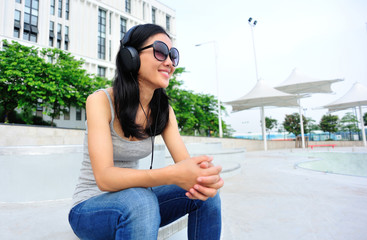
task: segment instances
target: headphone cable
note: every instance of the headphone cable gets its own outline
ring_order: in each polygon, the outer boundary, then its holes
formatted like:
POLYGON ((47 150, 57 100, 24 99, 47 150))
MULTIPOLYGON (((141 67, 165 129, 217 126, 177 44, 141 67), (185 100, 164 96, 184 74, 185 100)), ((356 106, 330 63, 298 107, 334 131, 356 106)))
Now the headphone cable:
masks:
MULTIPOLYGON (((151 160, 150 167, 149 169, 151 170, 153 165, 154 151, 154 145, 155 137, 157 126, 158 118, 160 111, 160 102, 161 94, 159 91, 158 102, 158 109, 155 122, 154 134, 153 135, 151 123, 150 125, 149 122, 147 114, 144 109, 139 99, 139 103, 145 116, 147 123, 148 124, 149 124, 150 135, 152 147, 151 160)), ((139 85, 135 78, 134 77, 131 71, 130 74, 130 75, 134 81, 138 88, 139 90, 139 85)))

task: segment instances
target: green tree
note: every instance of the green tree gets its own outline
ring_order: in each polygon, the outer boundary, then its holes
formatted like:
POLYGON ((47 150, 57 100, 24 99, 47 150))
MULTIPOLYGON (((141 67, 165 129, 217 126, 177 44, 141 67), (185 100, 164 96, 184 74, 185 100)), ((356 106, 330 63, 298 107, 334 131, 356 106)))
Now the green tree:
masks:
MULTIPOLYGON (((217 100, 213 95, 207 94, 196 94, 192 91, 179 88, 183 85, 183 81, 178 79, 178 76, 184 72, 185 68, 177 68, 174 73, 169 85, 165 90, 170 98, 170 103, 175 112, 179 128, 182 134, 193 135, 196 133, 203 136, 210 135, 218 136, 219 132, 218 115, 217 100)), ((223 136, 229 136, 232 134, 233 130, 222 120, 223 136)), ((221 105, 221 109, 225 114, 225 108, 221 105)))
POLYGON ((367 111, 363 116, 364 126, 367 126, 367 111))
POLYGON ((338 130, 339 117, 336 115, 327 114, 329 115, 323 115, 320 121, 319 125, 322 131, 323 130, 325 132, 329 132, 329 140, 330 138, 331 133, 334 133, 338 131, 338 130))
POLYGON ((42 89, 36 87, 36 83, 42 79, 42 67, 44 63, 44 60, 38 56, 38 51, 34 46, 30 47, 24 46, 16 42, 10 43, 4 39, 3 43, 4 49, 0 53, 0 103, 4 109, 4 115, 0 117, 0 121, 4 122, 8 122, 8 116, 16 107, 21 108, 34 109, 37 103, 37 96, 42 94, 42 89))
POLYGON ((85 69, 83 69, 84 59, 77 60, 69 53, 56 48, 49 48, 40 50, 41 57, 46 58, 52 61, 44 64, 44 74, 42 80, 39 84, 43 86, 44 92, 40 97, 42 101, 40 105, 44 107, 45 113, 51 117, 53 123, 53 119, 59 115, 68 113, 71 107, 84 107, 87 97, 94 91, 100 88, 104 88, 111 83, 105 79, 87 73, 85 69))
POLYGON ((350 140, 352 139, 351 134, 352 136, 352 132, 359 132, 360 130, 358 127, 358 121, 356 116, 351 112, 347 112, 342 118, 339 123, 340 123, 339 128, 343 131, 348 131, 350 136, 350 140))
POLYGON ((39 51, 37 48, 24 46, 16 42, 9 43, 4 39, 4 50, 0 52, 0 104, 3 106, 5 118, 0 119, 7 122, 7 115, 16 108, 22 109, 27 114, 23 114, 25 118, 29 118, 29 112, 35 111, 37 105, 44 107, 46 114, 52 117, 52 121, 57 116, 68 111, 71 106, 80 107, 84 106, 87 96, 94 91, 100 88, 106 87, 110 82, 103 78, 96 77, 87 73, 82 67, 84 62, 83 60, 76 60, 71 54, 58 49, 43 49, 39 51))
MULTIPOLYGON (((301 134, 300 121, 300 115, 297 113, 292 113, 294 114, 286 115, 284 120, 282 124, 283 124, 284 129, 289 132, 292 133, 297 136, 300 134, 301 134)), ((302 114, 304 133, 308 133, 308 130, 307 125, 308 121, 302 114)))
POLYGON ((271 128, 272 129, 276 127, 278 123, 277 120, 270 117, 265 117, 265 122, 266 130, 268 131, 268 135, 270 135, 271 128))

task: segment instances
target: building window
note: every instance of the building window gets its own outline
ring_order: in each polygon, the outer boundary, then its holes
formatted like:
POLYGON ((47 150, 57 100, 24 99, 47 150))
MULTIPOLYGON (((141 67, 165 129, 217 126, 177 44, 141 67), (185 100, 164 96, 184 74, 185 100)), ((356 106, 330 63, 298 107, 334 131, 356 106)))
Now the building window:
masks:
POLYGON ((131 13, 131 0, 125 0, 125 12, 130 13, 131 13))
POLYGON ((120 39, 123 39, 124 35, 125 37, 126 29, 126 21, 127 23, 126 19, 120 18, 120 39))
POLYGON ((50 13, 51 15, 55 15, 55 0, 50 0, 50 13))
POLYGON ((112 12, 110 12, 109 17, 109 32, 110 36, 111 34, 112 28, 111 30, 112 26, 112 12))
POLYGON ((54 31, 54 22, 52 21, 50 21, 49 37, 49 46, 53 47, 54 45, 54 36, 55 38, 54 31))
POLYGON ((66 50, 68 50, 69 46, 69 27, 67 26, 65 26, 65 33, 64 48, 66 50))
POLYGON ((15 0, 16 3, 21 3, 21 0, 15 0))
POLYGON ((26 40, 30 41, 37 42, 38 28, 38 17, 39 1, 37 0, 28 0, 25 2, 24 15, 24 26, 23 39, 26 40))
POLYGON ((61 19, 62 15, 62 0, 58 0, 58 17, 60 17, 61 19))
POLYGON ((98 58, 101 59, 105 59, 106 43, 106 11, 99 9, 98 20, 98 58))
POLYGON ((21 37, 20 36, 20 34, 21 24, 20 26, 21 18, 21 12, 17 10, 15 10, 14 19, 14 32, 13 36, 17 38, 21 37))
POLYGON ((60 24, 58 24, 57 35, 57 48, 61 49, 62 33, 62 25, 60 24))
POLYGON ((100 77, 106 77, 106 68, 104 67, 98 66, 98 70, 97 75, 100 77))
POLYGON ((41 98, 40 100, 39 98, 37 103, 36 110, 36 116, 41 117, 43 116, 43 107, 41 106, 42 102, 41 98))
POLYGON ((112 42, 113 41, 109 40, 109 61, 111 61, 112 57, 111 56, 112 42))
POLYGON ((76 120, 79 121, 81 120, 82 116, 82 109, 78 108, 76 110, 76 120))
POLYGON ((70 107, 66 107, 68 108, 64 108, 63 114, 64 116, 64 120, 70 120, 70 107))
POLYGON ((69 14, 70 8, 69 3, 70 5, 69 0, 66 0, 65 9, 65 19, 68 20, 69 20, 69 14))
POLYGON ((166 31, 170 32, 171 28, 170 30, 171 23, 170 25, 171 17, 168 15, 166 15, 166 31))
POLYGON ((154 8, 152 8, 152 23, 155 24, 156 22, 156 9, 154 8))

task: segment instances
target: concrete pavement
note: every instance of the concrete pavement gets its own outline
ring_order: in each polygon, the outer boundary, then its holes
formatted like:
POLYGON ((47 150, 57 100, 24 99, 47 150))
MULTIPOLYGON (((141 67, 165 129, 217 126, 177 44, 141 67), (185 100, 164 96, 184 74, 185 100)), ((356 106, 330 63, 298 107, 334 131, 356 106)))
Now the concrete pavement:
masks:
MULTIPOLYGON (((229 240, 241 239, 262 240, 272 239, 293 240, 327 239, 340 240, 350 239, 357 240, 367 240, 367 178, 316 172, 295 167, 296 163, 307 160, 307 159, 295 155, 286 150, 280 151, 256 152, 247 152, 246 157, 241 164, 241 173, 225 180, 225 185, 221 191, 223 214, 223 230, 222 239, 229 240)), ((337 148, 333 151, 356 151, 356 148, 337 148)), ((367 153, 367 148, 358 148, 357 150, 367 153)))

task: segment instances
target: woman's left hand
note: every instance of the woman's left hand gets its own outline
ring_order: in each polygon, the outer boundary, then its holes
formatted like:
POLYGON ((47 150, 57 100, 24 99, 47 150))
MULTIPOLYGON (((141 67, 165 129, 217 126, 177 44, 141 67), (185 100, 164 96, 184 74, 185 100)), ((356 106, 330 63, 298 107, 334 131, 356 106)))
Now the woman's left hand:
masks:
MULTIPOLYGON (((224 181, 220 176, 218 173, 218 175, 204 176, 198 177, 197 182, 186 194, 187 197, 191 199, 202 199, 206 200, 210 197, 214 197, 217 193, 218 189, 219 189, 224 185, 224 181)), ((214 166, 211 161, 209 162, 204 162, 200 163, 200 167, 203 168, 209 168, 214 166)))

